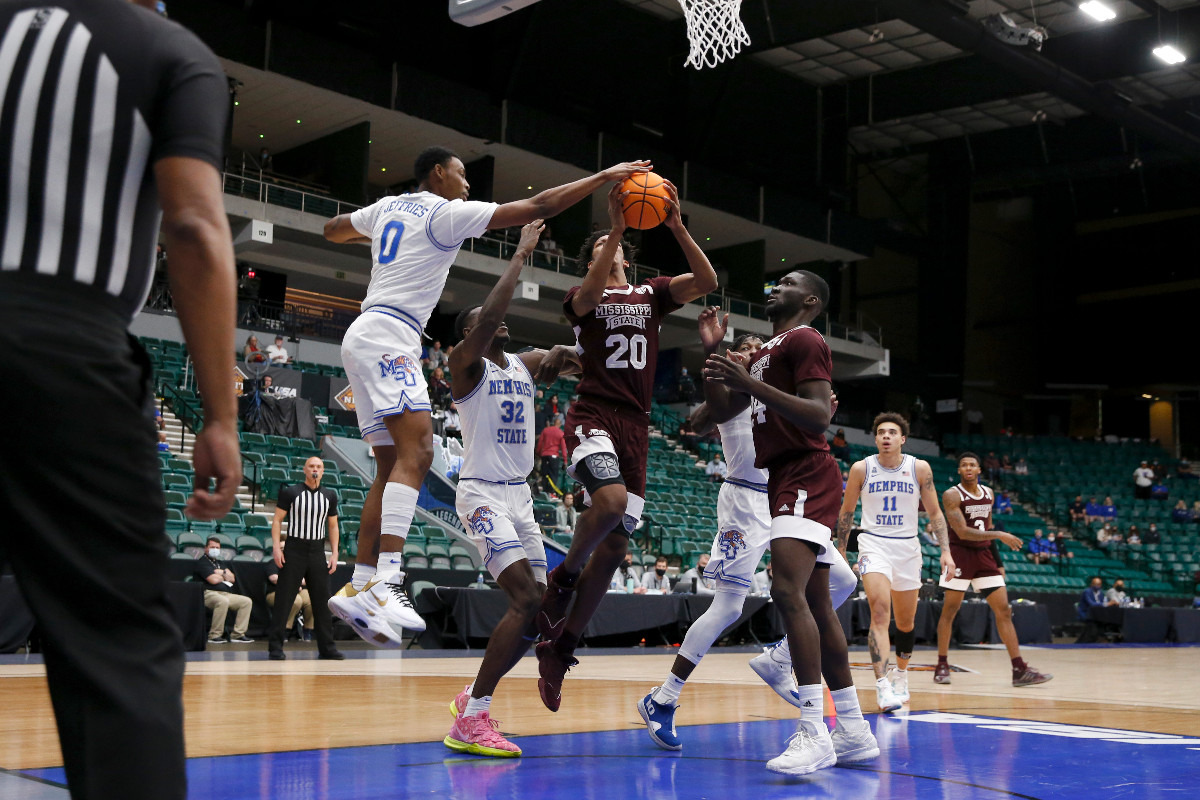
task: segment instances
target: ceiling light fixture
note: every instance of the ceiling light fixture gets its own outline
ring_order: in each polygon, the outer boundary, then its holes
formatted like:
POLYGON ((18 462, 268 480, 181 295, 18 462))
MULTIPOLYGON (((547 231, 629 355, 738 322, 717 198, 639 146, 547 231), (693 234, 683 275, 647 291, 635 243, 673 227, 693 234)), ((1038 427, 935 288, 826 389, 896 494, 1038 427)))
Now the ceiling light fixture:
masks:
POLYGON ((1101 22, 1109 21, 1113 19, 1117 16, 1115 11, 1111 8, 1098 0, 1089 0, 1079 5, 1080 10, 1094 19, 1101 22))
POLYGON ((1153 49, 1153 54, 1160 59, 1168 64, 1177 64, 1185 61, 1186 57, 1182 52, 1173 46, 1164 44, 1153 49))

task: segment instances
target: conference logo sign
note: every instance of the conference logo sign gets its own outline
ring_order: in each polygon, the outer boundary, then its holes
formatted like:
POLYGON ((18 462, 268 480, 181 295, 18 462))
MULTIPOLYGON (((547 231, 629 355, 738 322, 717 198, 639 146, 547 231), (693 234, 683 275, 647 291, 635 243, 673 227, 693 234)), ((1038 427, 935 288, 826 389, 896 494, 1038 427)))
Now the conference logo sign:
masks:
POLYGON ((240 397, 244 395, 247 382, 249 381, 249 376, 239 367, 235 365, 233 376, 236 396, 240 397))
POLYGON ((355 407, 353 391, 351 386, 348 383, 344 388, 335 395, 334 399, 343 410, 354 411, 355 407))
POLYGON ((1200 750, 1200 739, 1178 735, 1145 732, 1025 720, 993 718, 964 714, 932 712, 907 716, 910 722, 923 722, 940 724, 971 725, 981 729, 1080 739, 1088 739, 1135 745, 1182 745, 1194 750, 1200 750))

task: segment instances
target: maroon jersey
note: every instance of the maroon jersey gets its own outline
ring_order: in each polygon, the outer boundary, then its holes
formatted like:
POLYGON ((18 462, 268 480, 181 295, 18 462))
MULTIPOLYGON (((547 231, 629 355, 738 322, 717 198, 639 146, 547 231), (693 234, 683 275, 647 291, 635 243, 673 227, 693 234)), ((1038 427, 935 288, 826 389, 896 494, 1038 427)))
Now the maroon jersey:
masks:
MULTIPOLYGON (((990 488, 979 484, 980 495, 970 495, 961 483, 954 486, 952 490, 958 493, 960 500, 960 508, 968 526, 981 532, 992 530, 992 511, 994 496, 990 488)), ((990 549, 991 541, 974 541, 961 539, 950 527, 949 538, 951 544, 971 549, 990 549)))
MULTIPOLYGON (((832 362, 830 349, 821 334, 806 324, 779 334, 762 346, 749 368, 752 376, 790 395, 795 395, 798 384, 812 380, 832 381, 832 362)), ((750 407, 756 456, 755 467, 768 469, 772 463, 790 455, 794 457, 814 452, 829 452, 829 446, 823 434, 806 432, 768 408, 757 399, 752 398, 750 407)))
POLYGON ((577 390, 580 395, 604 399, 648 413, 651 409, 651 401, 659 344, 659 329, 662 317, 682 307, 672 299, 669 289, 670 277, 659 276, 636 286, 608 287, 596 308, 581 317, 574 313, 571 302, 582 287, 573 287, 567 292, 564 302, 565 315, 573 327, 582 366, 582 378, 577 390))

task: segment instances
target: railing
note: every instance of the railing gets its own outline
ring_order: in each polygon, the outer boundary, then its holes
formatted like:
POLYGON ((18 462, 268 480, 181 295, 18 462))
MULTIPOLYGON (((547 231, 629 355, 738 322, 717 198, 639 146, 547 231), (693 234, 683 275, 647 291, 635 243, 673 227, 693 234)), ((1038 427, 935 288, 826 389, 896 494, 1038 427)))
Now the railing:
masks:
POLYGON ((326 217, 331 217, 359 209, 361 206, 310 192, 283 179, 272 178, 259 173, 259 177, 255 177, 227 172, 223 174, 223 193, 253 200, 258 202, 287 208, 326 217))

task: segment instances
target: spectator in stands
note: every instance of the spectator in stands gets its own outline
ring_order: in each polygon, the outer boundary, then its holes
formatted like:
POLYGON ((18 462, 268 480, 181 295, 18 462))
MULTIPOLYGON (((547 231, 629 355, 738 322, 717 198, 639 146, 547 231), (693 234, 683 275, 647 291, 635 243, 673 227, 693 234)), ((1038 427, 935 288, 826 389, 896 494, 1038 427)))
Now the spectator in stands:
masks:
POLYGON ((284 345, 284 337, 278 334, 274 339, 274 343, 268 346, 266 351, 272 365, 280 366, 288 364, 289 356, 286 348, 284 345))
POLYGON ((165 429, 165 420, 163 416, 161 408, 155 407, 155 421, 157 429, 161 431, 165 429))
POLYGON ((1004 454, 1002 458, 1000 467, 1003 474, 1011 474, 1015 470, 1008 454, 1004 454))
POLYGON ((1186 523, 1191 521, 1191 514, 1184 499, 1179 499, 1172 511, 1172 521, 1178 523, 1186 523))
POLYGON ((1103 589, 1103 581, 1099 575, 1091 577, 1088 587, 1084 591, 1077 606, 1078 618, 1084 621, 1089 620, 1089 612, 1092 607, 1102 607, 1114 604, 1107 601, 1103 589))
POLYGON ((1100 515, 1102 519, 1114 521, 1118 518, 1118 510, 1111 496, 1106 496, 1103 503, 1100 507, 1100 515))
POLYGON ((538 243, 537 248, 553 256, 563 256, 563 250, 552 236, 552 229, 547 225, 544 230, 538 243))
POLYGON ((1102 510, 1102 505, 1097 501, 1095 497, 1090 497, 1088 502, 1085 507, 1086 517, 1086 521, 1090 523, 1098 521, 1103 521, 1102 510))
POLYGON ((704 576, 704 572, 710 560, 710 553, 702 553, 698 558, 696 566, 683 573, 677 585, 682 585, 686 591, 701 595, 715 595, 715 580, 704 576))
POLYGON ((535 436, 538 436, 546 426, 549 418, 546 411, 546 405, 544 402, 544 393, 542 389, 537 389, 535 395, 534 401, 535 411, 535 427, 534 425, 535 436))
POLYGON ((263 147, 260 149, 259 160, 259 167, 261 171, 266 172, 273 171, 274 168, 272 155, 267 147, 263 147))
POLYGON ((1142 544, 1142 540, 1137 525, 1131 525, 1125 540, 1127 544, 1142 544))
POLYGON ((444 408, 448 403, 451 398, 451 389, 449 384, 444 377, 444 370, 440 367, 435 367, 429 379, 429 391, 433 405, 439 408, 444 408))
POLYGON ((1193 522, 1200 522, 1200 500, 1198 500, 1193 502, 1193 505, 1191 511, 1191 518, 1193 522))
POLYGON ((1195 480, 1200 479, 1200 474, 1193 472, 1192 466, 1187 459, 1183 459, 1177 464, 1176 471, 1176 477, 1185 480, 1195 480))
POLYGON ((671 589, 670 579, 667 575, 668 562, 666 555, 659 555, 656 559, 654 570, 643 573, 641 586, 647 594, 652 592, 663 594, 670 593, 671 589))
POLYGON ((1024 457, 1018 459, 1014 469, 1015 474, 1023 476, 1029 475, 1029 467, 1024 457))
POLYGON ((564 434, 561 428, 561 420, 557 417, 552 417, 538 436, 536 444, 536 452, 539 457, 540 470, 546 492, 556 494, 561 491, 562 479, 562 469, 568 456, 564 434))
POLYGON ((158 431, 157 451, 162 452, 169 452, 170 448, 167 439, 167 435, 165 431, 158 431))
POLYGON ((448 363, 447 355, 442 349, 441 342, 435 339, 432 345, 427 352, 427 356, 430 368, 435 369, 442 367, 448 363))
POLYGON ((1155 477, 1153 471, 1149 466, 1147 460, 1142 460, 1139 467, 1133 472, 1135 497, 1139 499, 1149 499, 1151 496, 1151 490, 1153 486, 1155 477))
POLYGON ((846 438, 844 429, 838 427, 830 444, 830 452, 836 459, 847 462, 851 461, 850 452, 846 438))
POLYGON ((983 461, 983 468, 989 483, 994 483, 999 475, 1001 468, 1001 463, 994 452, 990 451, 983 461))
MULTIPOLYGON (((303 610, 303 641, 310 641, 313 637, 314 618, 311 599, 305 583, 302 578, 301 587, 297 593, 286 621, 285 631, 292 632, 297 614, 303 610)), ((268 606, 273 609, 279 575, 279 569, 272 560, 268 559, 265 563, 264 574, 267 582, 265 598, 268 606)))
POLYGON ((1152 460, 1150 467, 1154 475, 1154 479, 1156 483, 1165 481, 1167 474, 1167 469, 1165 464, 1160 463, 1158 458, 1152 460))
MULTIPOLYGON (((939 545, 938 535, 933 531, 929 521, 928 515, 920 511, 918 521, 918 527, 921 532, 922 538, 925 544, 934 545, 939 545)), ((843 478, 843 487, 844 491, 848 476, 844 473, 843 478)))
POLYGON ((274 396, 275 392, 273 385, 273 380, 270 375, 266 375, 261 380, 261 394, 268 396, 274 396))
POLYGON ((562 502, 556 509, 556 531, 573 535, 578 519, 578 511, 575 505, 575 494, 567 492, 562 498, 562 502))
POLYGON ((753 575, 751 592, 755 595, 762 596, 770 596, 773 580, 773 569, 770 561, 764 570, 753 575))
POLYGON ((1168 499, 1170 491, 1169 487, 1165 482, 1165 480, 1157 480, 1151 488, 1151 499, 1164 500, 1168 499))
POLYGON ((1074 502, 1069 506, 1068 511, 1072 525, 1079 523, 1086 523, 1088 519, 1087 504, 1082 499, 1082 495, 1077 495, 1074 502))
POLYGON ((556 417, 562 417, 559 406, 559 399, 556 394, 550 396, 546 403, 546 417, 547 421, 556 417))
POLYGON ((1129 599, 1124 590, 1125 586, 1123 578, 1117 577, 1113 585, 1105 594, 1106 605, 1113 606, 1125 606, 1129 605, 1129 599))
POLYGON ((1028 543, 1027 559, 1036 564, 1043 564, 1050 562, 1050 556, 1046 549, 1047 542, 1041 529, 1036 529, 1032 538, 1028 543))
POLYGON ((460 416, 455 403, 451 400, 447 408, 443 413, 443 431, 444 435, 462 441, 461 424, 460 416))
POLYGON ((689 418, 684 418, 678 430, 677 435, 685 449, 691 450, 695 450, 697 441, 697 435, 689 418))
POLYGON ((681 371, 677 382, 678 396, 680 401, 690 405, 694 402, 696 393, 696 387, 692 376, 690 376, 686 367, 681 367, 681 371))
POLYGON ((1119 537, 1111 522, 1106 522, 1102 528, 1098 530, 1096 536, 1097 544, 1102 547, 1106 547, 1113 542, 1114 537, 1119 537))
POLYGON ((715 483, 722 483, 727 475, 728 467, 722 458, 722 454, 718 452, 713 454, 712 458, 705 468, 705 473, 709 481, 715 483))
POLYGON ((645 594, 646 589, 641 586, 636 567, 633 564, 632 554, 627 552, 622 563, 615 572, 610 583, 610 590, 621 591, 632 594, 645 594))
POLYGON ((251 354, 259 352, 259 347, 257 337, 251 334, 246 341, 243 351, 243 359, 248 359, 251 355, 251 354))
POLYGON ((1047 536, 1045 541, 1044 552, 1048 555, 1051 560, 1066 558, 1073 558, 1073 554, 1069 552, 1065 541, 1057 537, 1055 532, 1051 531, 1047 536))
POLYGON ((1011 500, 1007 491, 1001 491, 995 499, 994 508, 994 514, 1010 515, 1014 513, 1011 500))
POLYGON ((1161 543, 1161 535, 1155 522, 1151 522, 1145 532, 1142 536, 1141 539, 1144 544, 1152 544, 1156 545, 1161 543))
POLYGON ((241 594, 236 584, 236 575, 221 560, 221 543, 214 537, 210 537, 206 543, 206 551, 197 560, 193 572, 194 579, 206 584, 204 591, 204 605, 214 612, 208 640, 209 644, 222 644, 226 641, 224 631, 227 614, 230 609, 235 611, 234 629, 228 640, 232 643, 250 643, 254 640, 245 637, 252 606, 250 598, 241 594))

